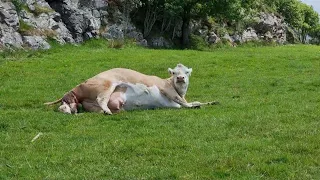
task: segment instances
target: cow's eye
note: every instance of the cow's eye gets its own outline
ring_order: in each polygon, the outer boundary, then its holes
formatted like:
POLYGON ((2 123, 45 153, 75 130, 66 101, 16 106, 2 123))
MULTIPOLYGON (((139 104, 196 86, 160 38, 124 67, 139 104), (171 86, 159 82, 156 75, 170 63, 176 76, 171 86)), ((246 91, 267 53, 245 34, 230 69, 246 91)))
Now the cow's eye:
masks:
POLYGON ((172 72, 173 76, 175 73, 176 72, 172 72))

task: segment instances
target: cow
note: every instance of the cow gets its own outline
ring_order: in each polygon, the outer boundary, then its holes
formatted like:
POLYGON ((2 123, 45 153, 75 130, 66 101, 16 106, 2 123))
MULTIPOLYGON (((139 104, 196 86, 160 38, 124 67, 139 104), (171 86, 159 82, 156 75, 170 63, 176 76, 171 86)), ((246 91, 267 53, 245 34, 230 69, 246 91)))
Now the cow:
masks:
POLYGON ((182 64, 178 64, 174 69, 168 68, 171 77, 166 79, 162 79, 156 76, 151 76, 143 74, 133 70, 121 68, 115 68, 101 73, 91 78, 80 84, 67 93, 60 99, 53 102, 44 103, 48 105, 61 102, 61 105, 58 110, 65 113, 77 113, 77 107, 80 103, 86 111, 97 112, 102 112, 108 114, 117 113, 123 110, 146 109, 169 107, 175 108, 186 107, 190 108, 208 104, 214 104, 215 102, 204 103, 196 102, 188 103, 185 98, 189 83, 189 78, 193 68, 188 68, 182 64))
MULTIPOLYGON (((117 113, 123 110, 126 111, 140 109, 146 109, 167 108, 181 108, 181 105, 168 98, 160 92, 160 89, 156 86, 147 87, 146 85, 138 83, 136 84, 126 83, 122 83, 117 86, 113 94, 112 92, 108 105, 108 106, 112 113, 117 113)), ((87 111, 92 112, 104 112, 96 101, 88 100, 84 100, 82 103, 83 108, 87 111)), ((192 107, 197 108, 203 105, 210 105, 217 104, 217 102, 208 102, 204 103, 196 102, 192 102, 192 107)), ((60 112, 71 113, 69 112, 62 111, 60 112)), ((66 107, 68 110, 67 106, 66 107)))

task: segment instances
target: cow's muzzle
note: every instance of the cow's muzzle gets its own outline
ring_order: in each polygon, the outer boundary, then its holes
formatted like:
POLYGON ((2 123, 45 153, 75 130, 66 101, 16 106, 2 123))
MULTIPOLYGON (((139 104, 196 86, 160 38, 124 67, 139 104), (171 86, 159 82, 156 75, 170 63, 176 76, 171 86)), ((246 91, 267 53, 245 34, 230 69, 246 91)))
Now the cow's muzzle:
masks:
POLYGON ((185 77, 181 76, 178 76, 177 78, 177 82, 180 83, 185 83, 185 77))

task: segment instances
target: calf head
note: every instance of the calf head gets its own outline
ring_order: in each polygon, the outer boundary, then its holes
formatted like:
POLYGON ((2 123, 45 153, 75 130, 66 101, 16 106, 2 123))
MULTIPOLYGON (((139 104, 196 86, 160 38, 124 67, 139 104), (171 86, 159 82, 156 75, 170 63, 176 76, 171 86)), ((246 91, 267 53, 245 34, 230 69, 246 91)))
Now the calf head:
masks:
POLYGON ((59 111, 65 113, 69 114, 73 114, 77 113, 78 100, 77 99, 76 94, 75 96, 74 92, 70 91, 71 92, 66 93, 62 99, 61 103, 62 103, 60 107, 59 106, 59 111))
POLYGON ((173 80, 173 84, 176 89, 180 95, 185 95, 186 92, 189 84, 189 77, 191 76, 192 68, 188 68, 182 64, 177 64, 177 66, 173 69, 169 68, 168 71, 171 75, 171 77, 173 80))
POLYGON ((63 113, 70 114, 72 114, 70 106, 65 102, 64 102, 59 106, 58 110, 63 113))

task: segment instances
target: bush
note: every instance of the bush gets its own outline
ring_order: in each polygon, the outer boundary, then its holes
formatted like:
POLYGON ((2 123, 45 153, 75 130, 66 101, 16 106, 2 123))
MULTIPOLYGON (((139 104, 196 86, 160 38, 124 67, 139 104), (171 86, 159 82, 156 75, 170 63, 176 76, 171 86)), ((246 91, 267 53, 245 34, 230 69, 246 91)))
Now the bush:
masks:
POLYGON ((19 28, 18 30, 20 34, 25 35, 30 35, 27 33, 36 29, 32 26, 26 23, 22 20, 20 18, 19 23, 19 28))
POLYGON ((24 6, 22 2, 19 0, 12 0, 13 5, 15 6, 16 10, 18 13, 21 12, 22 9, 24 9, 23 6, 24 6))
POLYGON ((124 40, 117 40, 119 39, 113 40, 114 39, 110 40, 109 39, 108 47, 111 48, 119 49, 123 48, 125 44, 124 40))
POLYGON ((273 41, 247 41, 249 42, 245 42, 239 45, 239 47, 243 47, 250 48, 255 47, 270 46, 277 46, 278 44, 277 42, 273 41))
POLYGON ((200 36, 194 35, 192 34, 190 37, 190 48, 196 50, 203 50, 208 49, 208 45, 206 41, 200 36))
POLYGON ((106 48, 108 44, 107 40, 103 39, 96 39, 92 38, 94 39, 89 39, 85 41, 84 42, 82 45, 87 47, 90 48, 98 49, 101 48, 106 48))
POLYGON ((54 12, 52 9, 44 7, 38 6, 40 5, 35 5, 34 8, 35 6, 35 10, 31 12, 33 12, 36 16, 38 16, 43 13, 47 13, 54 12))
POLYGON ((224 40, 222 40, 214 44, 210 45, 210 49, 225 48, 229 48, 234 46, 230 43, 231 42, 224 40))

